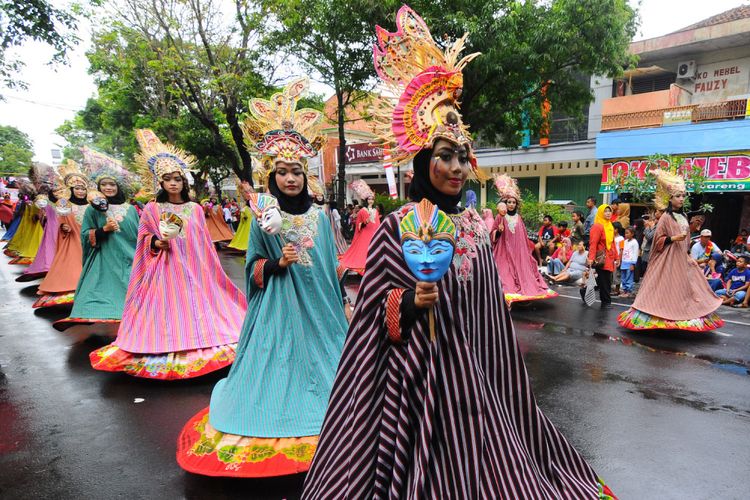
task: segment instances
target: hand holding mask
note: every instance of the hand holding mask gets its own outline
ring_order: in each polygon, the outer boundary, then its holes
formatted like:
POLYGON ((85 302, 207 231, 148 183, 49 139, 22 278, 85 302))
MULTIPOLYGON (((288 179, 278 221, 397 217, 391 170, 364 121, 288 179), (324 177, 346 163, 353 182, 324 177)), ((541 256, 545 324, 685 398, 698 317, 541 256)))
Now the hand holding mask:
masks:
POLYGON ((178 237, 182 230, 184 225, 183 221, 177 214, 170 212, 165 212, 160 215, 159 228, 161 239, 168 241, 178 237))
MULTIPOLYGON (((421 282, 436 283, 446 274, 450 267, 455 249, 455 240, 456 230, 455 225, 447 214, 441 211, 427 199, 423 199, 420 203, 414 206, 401 221, 399 228, 404 259, 412 274, 421 282)), ((429 311, 430 333, 430 340, 434 341, 435 337, 434 326, 434 312, 431 307, 429 311)))

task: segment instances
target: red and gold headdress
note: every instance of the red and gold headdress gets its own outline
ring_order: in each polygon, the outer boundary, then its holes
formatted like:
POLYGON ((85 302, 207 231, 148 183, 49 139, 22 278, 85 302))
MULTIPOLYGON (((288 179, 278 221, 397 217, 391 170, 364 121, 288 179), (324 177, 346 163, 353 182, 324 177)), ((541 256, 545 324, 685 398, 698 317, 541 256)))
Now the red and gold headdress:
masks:
MULTIPOLYGON (((444 51, 436 44, 424 20, 409 7, 403 4, 396 16, 397 30, 393 34, 377 25, 377 42, 374 48, 374 62, 377 75, 397 98, 397 102, 382 96, 372 109, 378 133, 388 144, 395 145, 392 160, 396 163, 403 163, 412 159, 420 150, 432 147, 437 139, 444 139, 459 146, 470 146, 471 138, 459 112, 463 81, 462 71, 465 65, 480 54, 476 53, 458 59, 464 47, 467 34, 460 38, 444 51)), ((482 176, 473 160, 474 175, 482 176)))
POLYGON ((686 185, 684 177, 677 173, 673 173, 665 169, 655 168, 650 172, 652 172, 656 179, 656 189, 654 201, 655 207, 660 210, 664 210, 668 207, 671 197, 680 192, 686 192, 686 185))
POLYGON ((69 199, 71 195, 70 187, 71 188, 77 185, 88 190, 92 187, 89 178, 82 170, 80 165, 70 158, 66 162, 57 167, 57 182, 55 192, 55 196, 59 199, 69 199))
POLYGON ((290 163, 299 163, 307 172, 307 159, 316 156, 325 139, 319 132, 323 114, 319 111, 307 108, 296 110, 297 103, 307 92, 309 85, 309 77, 301 77, 292 81, 279 93, 273 95, 270 100, 255 98, 249 101, 249 113, 242 125, 246 144, 249 150, 262 160, 257 173, 266 185, 268 176, 278 160, 290 163))

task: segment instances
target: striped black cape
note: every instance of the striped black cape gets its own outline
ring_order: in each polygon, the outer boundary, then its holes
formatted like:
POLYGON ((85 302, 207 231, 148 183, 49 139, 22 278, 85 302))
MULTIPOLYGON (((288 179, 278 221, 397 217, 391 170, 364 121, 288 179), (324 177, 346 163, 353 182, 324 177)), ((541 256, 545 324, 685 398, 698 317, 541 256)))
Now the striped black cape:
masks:
POLYGON ((470 256, 468 279, 458 271, 455 260, 446 276, 439 283, 439 301, 435 309, 437 338, 433 344, 429 339, 427 314, 423 314, 414 326, 409 339, 400 345, 389 341, 385 319, 385 300, 390 289, 414 289, 415 281, 402 258, 398 227, 404 209, 388 216, 376 234, 368 251, 367 268, 357 299, 356 309, 347 337, 313 464, 305 483, 303 499, 430 498, 451 499, 508 498, 600 498, 601 487, 593 470, 537 407, 503 295, 484 224, 473 209, 453 217, 460 233, 456 246, 470 256))

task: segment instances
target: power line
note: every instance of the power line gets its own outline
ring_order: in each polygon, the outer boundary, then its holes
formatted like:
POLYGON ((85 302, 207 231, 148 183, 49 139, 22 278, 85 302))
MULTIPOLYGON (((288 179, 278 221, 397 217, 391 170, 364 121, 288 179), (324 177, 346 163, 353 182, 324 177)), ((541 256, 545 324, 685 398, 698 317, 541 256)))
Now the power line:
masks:
POLYGON ((5 95, 2 97, 33 104, 39 106, 67 111, 78 112, 83 108, 75 108, 67 107, 63 105, 52 103, 46 103, 20 97, 11 95, 5 95))

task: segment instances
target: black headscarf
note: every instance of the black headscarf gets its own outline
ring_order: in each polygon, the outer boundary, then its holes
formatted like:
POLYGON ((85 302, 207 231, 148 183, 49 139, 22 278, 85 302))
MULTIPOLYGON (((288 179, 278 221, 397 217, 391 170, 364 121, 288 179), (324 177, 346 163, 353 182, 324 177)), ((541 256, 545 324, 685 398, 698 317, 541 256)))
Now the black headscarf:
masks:
POLYGON ((433 186, 430 180, 429 173, 430 162, 433 152, 433 148, 421 150, 415 157, 413 161, 414 167, 414 175, 409 188, 409 196, 412 201, 418 202, 425 198, 438 206, 440 210, 452 214, 459 213, 461 209, 458 205, 461 200, 461 193, 453 196, 442 193, 433 186))
POLYGON ((308 183, 306 174, 303 173, 304 181, 303 188, 299 194, 293 197, 288 196, 281 191, 276 182, 275 177, 275 170, 269 175, 269 192, 278 200, 281 210, 292 215, 300 215, 306 213, 312 204, 312 199, 308 193, 308 183))
POLYGON ((76 197, 73 187, 70 187, 70 196, 69 201, 73 204, 81 206, 86 205, 88 202, 86 198, 87 197, 80 198, 76 197))
POLYGON ((117 194, 111 197, 106 197, 109 205, 119 205, 125 203, 125 196, 123 190, 121 186, 116 179, 109 177, 104 177, 98 181, 97 185, 97 189, 101 190, 101 182, 105 179, 111 180, 115 182, 118 189, 117 194))

